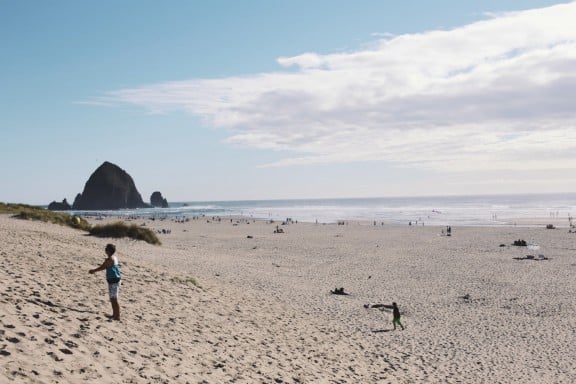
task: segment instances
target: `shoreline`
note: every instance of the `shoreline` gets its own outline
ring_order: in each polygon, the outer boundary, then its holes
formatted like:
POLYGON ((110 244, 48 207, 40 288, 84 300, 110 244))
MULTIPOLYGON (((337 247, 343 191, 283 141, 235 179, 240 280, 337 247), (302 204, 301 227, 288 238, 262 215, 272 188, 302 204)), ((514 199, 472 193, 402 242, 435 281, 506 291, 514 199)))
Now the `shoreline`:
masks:
POLYGON ((200 216, 241 216, 266 220, 283 221, 291 217, 294 221, 313 223, 336 223, 340 221, 362 221, 404 225, 410 222, 423 222, 427 225, 444 226, 477 225, 481 226, 502 225, 502 218, 525 218, 536 217, 544 220, 564 217, 567 223, 570 216, 576 215, 575 197, 570 194, 541 194, 535 195, 525 194, 520 195, 451 196, 437 197, 419 197, 327 199, 274 200, 191 202, 186 206, 175 205, 166 209, 150 209, 123 211, 122 215, 135 214, 141 216, 181 216, 185 217, 200 216))
POLYGON ((573 278, 574 235, 562 230, 516 227, 452 227, 452 237, 441 236, 439 227, 398 225, 374 226, 367 222, 346 225, 301 223, 282 226, 284 233, 274 233, 275 225, 256 220, 192 220, 181 223, 165 220, 145 221, 146 226, 154 230, 171 229, 160 236, 162 247, 126 239, 97 239, 66 227, 13 219, 0 214, 2 250, 1 288, 3 304, 0 315, 6 354, 0 357, 4 376, 16 382, 80 381, 117 382, 282 382, 291 383, 334 382, 514 382, 570 383, 576 380, 571 357, 576 352, 573 320, 576 310, 572 297, 576 285, 573 278), (103 276, 89 276, 86 271, 101 262, 106 242, 116 243, 125 280, 120 296, 123 321, 108 323, 104 316, 109 310, 103 276), (364 308, 364 304, 398 302, 406 331, 391 331, 391 312, 364 308), (533 251, 510 244, 520 238, 537 245, 548 260, 515 260, 533 251), (329 291, 342 286, 349 295, 332 295, 329 291))
POLYGON ((485 224, 477 223, 461 223, 451 224, 428 222, 424 220, 415 220, 403 222, 396 220, 392 221, 363 219, 343 219, 327 222, 319 222, 300 221, 288 219, 270 219, 241 215, 231 215, 227 216, 221 215, 180 216, 152 215, 100 215, 96 213, 87 215, 78 214, 94 225, 119 221, 134 222, 163 221, 167 222, 172 221, 217 221, 228 222, 232 221, 241 222, 251 221, 277 225, 295 224, 314 225, 355 225, 396 227, 415 226, 413 227, 425 226, 441 228, 449 226, 456 227, 487 228, 500 228, 513 227, 536 228, 546 228, 547 225, 552 225, 557 229, 570 229, 570 221, 568 217, 552 217, 540 216, 518 217, 499 217, 485 224))

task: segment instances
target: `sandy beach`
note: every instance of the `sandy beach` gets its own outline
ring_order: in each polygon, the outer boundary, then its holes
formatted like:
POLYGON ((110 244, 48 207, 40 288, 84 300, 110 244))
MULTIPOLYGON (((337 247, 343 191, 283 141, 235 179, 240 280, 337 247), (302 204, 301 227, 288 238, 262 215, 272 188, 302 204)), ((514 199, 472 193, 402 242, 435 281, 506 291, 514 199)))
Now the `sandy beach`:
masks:
POLYGON ((280 226, 284 233, 274 233, 277 223, 240 219, 200 219, 183 222, 137 219, 131 222, 160 231, 161 247, 126 239, 115 240, 94 238, 72 228, 0 216, 0 383, 522 383, 576 383, 576 278, 576 235, 566 228, 522 227, 452 227, 452 237, 442 236, 442 227, 376 225, 351 221, 345 225, 300 223, 280 226), (103 272, 91 276, 87 271, 104 261, 104 245, 110 241, 116 244, 124 278, 120 294, 122 321, 109 321, 110 306, 103 272), (368 304, 387 303, 398 302, 405 330, 392 331, 392 311, 364 307, 368 304), (510 245, 518 238, 539 246, 539 250, 510 245), (330 290, 343 287, 348 295, 333 295, 330 290))

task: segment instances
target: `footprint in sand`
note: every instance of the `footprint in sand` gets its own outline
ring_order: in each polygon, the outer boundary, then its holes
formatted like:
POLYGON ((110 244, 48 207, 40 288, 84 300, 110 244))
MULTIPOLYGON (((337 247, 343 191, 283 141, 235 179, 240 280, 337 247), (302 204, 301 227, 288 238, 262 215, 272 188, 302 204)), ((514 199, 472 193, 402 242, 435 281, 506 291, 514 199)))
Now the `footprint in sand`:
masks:
POLYGON ((72 341, 69 340, 64 343, 68 348, 77 348, 78 346, 78 344, 77 344, 72 341))
POLYGON ((51 357, 56 361, 59 362, 63 360, 63 359, 59 357, 53 352, 47 352, 47 355, 51 357))

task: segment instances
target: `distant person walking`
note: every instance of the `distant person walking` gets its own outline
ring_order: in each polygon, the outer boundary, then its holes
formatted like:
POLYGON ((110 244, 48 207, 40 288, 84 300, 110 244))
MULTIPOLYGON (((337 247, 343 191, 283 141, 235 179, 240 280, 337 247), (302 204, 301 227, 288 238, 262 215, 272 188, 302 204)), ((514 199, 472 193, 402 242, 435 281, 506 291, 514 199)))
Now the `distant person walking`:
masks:
POLYGON ((112 244, 106 244, 105 251, 107 257, 99 267, 89 270, 90 275, 99 271, 106 270, 106 278, 108 285, 109 296, 113 312, 111 318, 113 320, 120 320, 120 309, 118 301, 118 297, 121 284, 121 278, 120 267, 118 258, 115 254, 117 248, 112 244))

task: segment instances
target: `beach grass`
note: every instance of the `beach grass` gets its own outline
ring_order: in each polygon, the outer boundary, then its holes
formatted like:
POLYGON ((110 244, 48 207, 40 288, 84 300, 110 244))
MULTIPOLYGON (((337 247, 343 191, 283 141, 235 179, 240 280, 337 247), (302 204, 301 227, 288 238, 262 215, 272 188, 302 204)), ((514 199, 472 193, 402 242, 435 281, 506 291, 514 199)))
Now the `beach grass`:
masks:
POLYGON ((88 221, 79 216, 61 212, 55 212, 39 207, 21 204, 4 203, 0 202, 0 214, 10 214, 15 218, 26 220, 33 220, 56 224, 82 230, 88 232, 91 236, 118 238, 126 237, 138 240, 142 240, 148 243, 156 245, 160 245, 161 243, 155 234, 150 230, 146 228, 141 228, 135 225, 127 225, 122 222, 101 226, 99 225, 92 227, 88 221))
POLYGON ((185 277, 181 277, 177 276, 170 279, 173 283, 179 284, 192 285, 198 288, 202 288, 194 277, 189 277, 191 276, 185 277))
POLYGON ((0 213, 12 214, 16 218, 27 220, 34 220, 56 224, 86 231, 90 230, 91 226, 86 220, 78 216, 60 212, 56 212, 41 208, 23 204, 10 204, 0 203, 0 213))
POLYGON ((157 245, 161 245, 160 241, 154 232, 147 228, 140 227, 134 224, 128 225, 120 221, 114 223, 103 225, 96 225, 89 230, 90 235, 98 237, 102 237, 121 238, 126 237, 138 240, 142 240, 150 244, 157 245))

